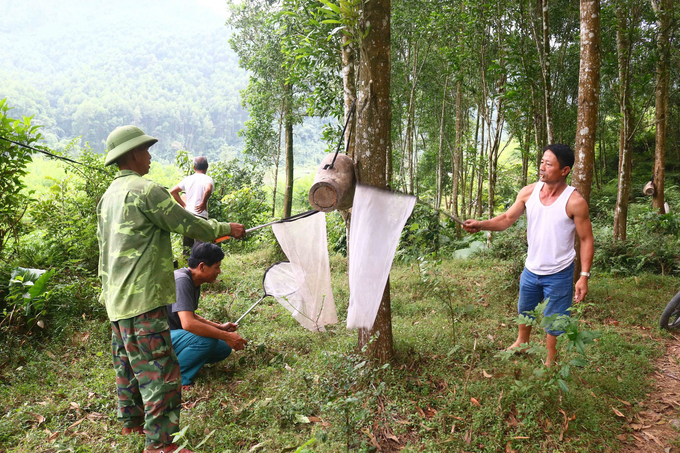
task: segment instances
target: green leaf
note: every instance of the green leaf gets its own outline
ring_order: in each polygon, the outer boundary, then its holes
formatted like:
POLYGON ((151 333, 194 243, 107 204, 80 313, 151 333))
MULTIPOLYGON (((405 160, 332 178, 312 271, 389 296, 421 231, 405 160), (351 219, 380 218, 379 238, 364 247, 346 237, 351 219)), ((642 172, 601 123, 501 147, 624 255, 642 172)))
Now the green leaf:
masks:
POLYGON ((328 0, 318 0, 322 3, 328 7, 332 10, 337 14, 341 14, 341 10, 340 10, 339 6, 335 5, 335 4, 328 0))
POLYGON ((558 385, 561 390, 565 392, 569 392, 569 388, 567 384, 564 380, 560 379, 558 379, 558 385))
POLYGON ((203 444, 204 445, 207 440, 211 437, 212 437, 216 430, 212 430, 195 448, 196 449, 200 448, 203 444))
POLYGON ((189 427, 189 425, 188 425, 184 427, 180 432, 173 434, 173 442, 176 443, 177 443, 178 440, 182 439, 185 435, 185 434, 189 427))
POLYGON ((579 367, 583 367, 587 365, 587 361, 583 358, 581 357, 576 357, 569 362, 569 365, 579 367))
POLYGON ((30 287, 28 291, 31 296, 31 298, 35 298, 41 295, 45 292, 45 287, 48 281, 52 276, 56 270, 52 269, 45 273, 40 276, 32 287, 30 287))

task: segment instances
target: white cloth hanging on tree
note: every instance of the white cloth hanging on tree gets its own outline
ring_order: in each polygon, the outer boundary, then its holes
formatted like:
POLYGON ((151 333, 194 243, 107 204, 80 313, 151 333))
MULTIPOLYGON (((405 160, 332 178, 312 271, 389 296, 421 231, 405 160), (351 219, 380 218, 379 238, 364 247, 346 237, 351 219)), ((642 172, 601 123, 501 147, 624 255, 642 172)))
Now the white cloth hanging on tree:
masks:
POLYGON ((416 200, 414 196, 398 194, 373 187, 359 185, 356 189, 353 204, 349 245, 349 276, 350 298, 347 320, 347 329, 362 328, 369 329, 373 326, 380 304, 402 230, 413 209, 416 200))
POLYGON ((288 222, 273 224, 273 231, 280 245, 290 262, 277 265, 275 269, 271 269, 275 274, 268 277, 269 282, 265 281, 265 291, 274 296, 281 305, 285 307, 302 326, 312 331, 325 331, 324 326, 338 322, 331 286, 325 214, 320 212, 307 217, 288 222))

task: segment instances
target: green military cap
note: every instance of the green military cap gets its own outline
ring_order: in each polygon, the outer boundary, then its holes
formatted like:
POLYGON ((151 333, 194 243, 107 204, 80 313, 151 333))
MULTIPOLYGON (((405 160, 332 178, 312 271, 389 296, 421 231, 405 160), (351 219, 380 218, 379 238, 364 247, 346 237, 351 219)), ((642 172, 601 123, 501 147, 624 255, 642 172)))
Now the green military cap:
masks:
POLYGON ((109 134, 106 144, 107 154, 105 162, 106 166, 113 164, 117 159, 126 153, 144 144, 155 144, 159 139, 146 135, 139 127, 128 125, 119 127, 109 134))

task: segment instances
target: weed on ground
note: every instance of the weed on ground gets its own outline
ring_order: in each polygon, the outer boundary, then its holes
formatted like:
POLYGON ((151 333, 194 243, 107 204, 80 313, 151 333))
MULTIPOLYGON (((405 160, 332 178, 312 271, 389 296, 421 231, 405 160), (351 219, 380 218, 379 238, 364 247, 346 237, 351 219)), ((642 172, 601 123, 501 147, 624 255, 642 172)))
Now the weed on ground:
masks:
MULTIPOLYGON (((393 326, 395 357, 388 365, 366 362, 356 349, 357 333, 344 327, 349 297, 346 259, 335 255, 331 257, 334 296, 340 321, 321 334, 304 330, 274 299, 266 299, 241 322, 240 333, 250 341, 248 347, 218 364, 205 366, 192 389, 184 392, 181 419, 184 442, 202 452, 335 452, 339 451, 594 452, 619 451, 625 444, 625 436, 634 434, 628 421, 644 410, 655 359, 661 355, 670 336, 656 329, 658 318, 677 287, 677 278, 652 275, 621 278, 600 275, 592 279, 587 301, 578 308, 578 332, 600 332, 584 350, 561 348, 556 365, 545 369, 542 331, 532 337, 536 347, 526 354, 503 355, 502 351, 516 339, 517 272, 511 264, 485 259, 397 263, 391 273, 393 326)), ((0 452, 142 452, 143 438, 120 435, 121 426, 116 420, 115 380, 110 357, 110 328, 100 309, 72 316, 71 322, 52 337, 49 321, 45 329, 17 342, 0 344, 0 452)), ((261 285, 264 270, 284 257, 266 247, 260 251, 225 257, 219 282, 204 287, 201 310, 203 316, 220 322, 233 321, 264 294, 261 285)))

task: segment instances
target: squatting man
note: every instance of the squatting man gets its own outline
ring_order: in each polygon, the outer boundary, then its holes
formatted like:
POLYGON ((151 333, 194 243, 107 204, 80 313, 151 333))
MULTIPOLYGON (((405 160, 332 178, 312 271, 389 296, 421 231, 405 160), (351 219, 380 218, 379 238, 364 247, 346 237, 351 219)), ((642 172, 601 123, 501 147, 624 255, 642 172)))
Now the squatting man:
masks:
POLYGON ((233 323, 220 324, 208 320, 195 313, 198 307, 202 283, 214 283, 221 272, 221 262, 225 255, 220 247, 212 243, 197 242, 193 247, 186 267, 174 271, 177 299, 173 304, 167 304, 167 308, 172 344, 180 364, 183 391, 194 385, 194 377, 205 363, 214 363, 224 360, 230 355, 232 350, 242 350, 248 342, 235 332, 238 326, 233 323))
MULTIPOLYGON (((548 299, 548 303, 544 311, 544 316, 559 315, 568 315, 572 300, 577 303, 583 300, 587 294, 594 249, 594 242, 587 202, 574 187, 567 185, 566 180, 575 161, 573 149, 563 144, 555 144, 545 147, 540 166, 540 180, 521 189, 514 204, 504 213, 489 220, 480 221, 471 219, 464 222, 464 229, 472 234, 481 230, 498 231, 507 230, 525 211, 527 215, 527 229, 528 251, 524 269, 520 279, 518 313, 523 314, 534 310, 543 300, 548 299), (574 290, 573 281, 576 253, 574 248, 575 234, 579 235, 581 271, 574 290)), ((564 331, 554 330, 548 325, 546 332, 547 358, 545 364, 549 367, 555 359, 557 338, 564 331)), ((518 338, 507 350, 518 349, 529 340, 532 328, 525 324, 520 324, 518 338)))

